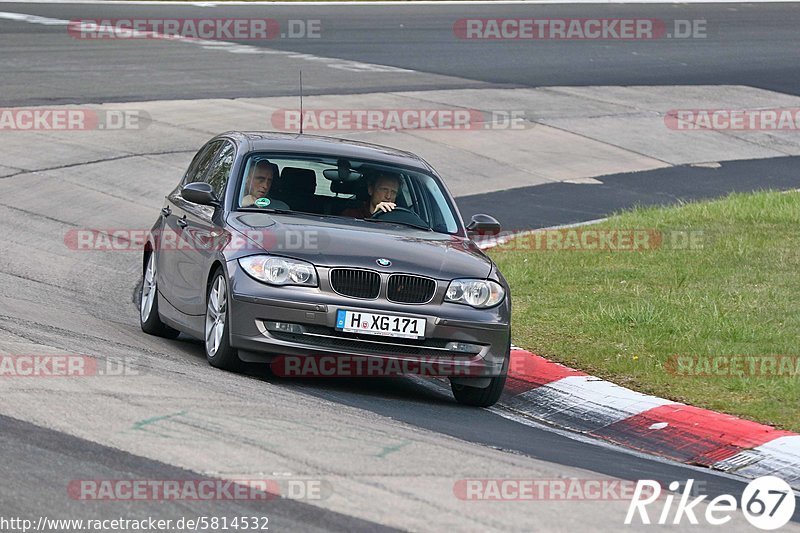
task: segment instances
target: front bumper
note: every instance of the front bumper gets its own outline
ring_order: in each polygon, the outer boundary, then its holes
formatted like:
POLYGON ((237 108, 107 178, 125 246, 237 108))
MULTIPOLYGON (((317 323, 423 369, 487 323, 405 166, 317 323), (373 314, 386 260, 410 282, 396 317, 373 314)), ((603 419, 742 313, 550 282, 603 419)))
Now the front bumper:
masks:
MULTIPOLYGON (((273 287, 254 280, 241 270, 235 261, 228 264, 231 282, 230 323, 231 345, 239 350, 242 360, 254 362, 271 362, 277 356, 347 356, 408 362, 439 363, 438 372, 452 367, 454 376, 485 377, 498 376, 509 353, 510 341, 510 307, 507 300, 492 309, 476 309, 463 305, 441 302, 440 290, 428 304, 399 304, 383 299, 365 300, 338 295, 329 288, 324 269, 320 269, 320 287, 273 287), (423 318, 425 322, 425 339, 415 340, 338 332, 335 328, 337 313, 339 309, 423 318), (277 331, 273 322, 292 324, 295 332, 277 331), (452 349, 452 343, 460 343, 459 350, 452 349)), ((444 291, 448 282, 440 282, 444 291)))

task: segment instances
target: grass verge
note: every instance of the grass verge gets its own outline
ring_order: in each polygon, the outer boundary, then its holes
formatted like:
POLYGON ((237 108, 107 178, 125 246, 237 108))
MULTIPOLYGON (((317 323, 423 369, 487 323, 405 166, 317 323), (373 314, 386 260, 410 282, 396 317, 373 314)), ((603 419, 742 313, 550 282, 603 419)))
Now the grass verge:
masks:
POLYGON ((636 390, 800 432, 800 309, 800 193, 762 192, 730 195, 724 199, 665 208, 641 208, 617 214, 604 223, 580 228, 584 230, 647 230, 649 235, 662 235, 661 243, 638 251, 567 249, 568 237, 562 230, 563 243, 530 250, 533 238, 519 239, 489 252, 512 286, 514 340, 517 344, 533 352, 636 390), (694 232, 694 243, 688 246, 685 232, 694 232))

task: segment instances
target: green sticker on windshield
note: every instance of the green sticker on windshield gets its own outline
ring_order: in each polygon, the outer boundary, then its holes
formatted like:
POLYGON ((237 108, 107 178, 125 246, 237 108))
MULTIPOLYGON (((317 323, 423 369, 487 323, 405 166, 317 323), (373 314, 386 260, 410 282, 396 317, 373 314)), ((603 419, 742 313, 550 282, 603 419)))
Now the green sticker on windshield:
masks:
POLYGON ((265 207, 269 206, 271 202, 269 198, 263 197, 261 198, 260 198, 255 201, 255 205, 258 207, 265 207))

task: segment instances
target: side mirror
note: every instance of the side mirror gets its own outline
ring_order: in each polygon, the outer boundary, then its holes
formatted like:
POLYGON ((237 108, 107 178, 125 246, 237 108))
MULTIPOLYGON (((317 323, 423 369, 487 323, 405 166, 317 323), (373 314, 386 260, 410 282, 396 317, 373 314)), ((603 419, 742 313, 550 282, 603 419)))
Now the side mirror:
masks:
POLYGON ((208 183, 200 182, 195 182, 184 185, 181 191, 181 196, 186 200, 193 203, 218 207, 220 203, 212 188, 208 183))
POLYGON ((494 236, 500 233, 501 229, 500 223, 494 217, 484 214, 476 214, 472 216, 470 223, 466 227, 469 236, 472 238, 480 236, 494 236))

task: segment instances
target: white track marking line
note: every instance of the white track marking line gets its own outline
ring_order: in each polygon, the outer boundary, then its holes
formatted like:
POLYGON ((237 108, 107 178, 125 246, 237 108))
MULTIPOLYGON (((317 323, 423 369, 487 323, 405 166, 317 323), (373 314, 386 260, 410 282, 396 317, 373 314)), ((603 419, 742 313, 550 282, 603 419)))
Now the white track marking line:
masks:
POLYGON ((12 20, 44 25, 68 25, 69 21, 67 20, 42 17, 30 14, 11 12, 0 12, 0 19, 12 20))
MULTIPOLYGON (((311 61, 322 64, 330 68, 354 72, 414 73, 416 71, 385 65, 381 65, 295 52, 270 49, 219 40, 208 40, 171 35, 166 35, 155 32, 144 32, 130 29, 120 30, 110 26, 98 25, 96 28, 98 32, 113 34, 118 31, 133 35, 139 38, 153 38, 166 41, 178 41, 198 45, 205 49, 221 50, 226 52, 240 54, 261 54, 282 55, 292 59, 311 61)), ((69 20, 43 17, 23 13, 9 12, 0 12, 0 19, 52 26, 57 25, 67 26, 70 22, 69 20)))
MULTIPOLYGON (((734 3, 743 3, 742 0, 677 0, 673 1, 653 0, 491 0, 487 1, 479 0, 420 0, 398 1, 310 1, 306 2, 302 1, 293 2, 279 1, 272 2, 268 1, 244 2, 239 1, 223 2, 194 2, 143 0, 139 1, 117 0, 23 0, 29 4, 66 4, 117 5, 174 5, 192 7, 207 7, 211 8, 230 5, 237 6, 262 6, 267 5, 290 6, 390 6, 427 5, 462 5, 473 6, 543 4, 628 4, 626 3, 673 5, 681 4, 734 3)), ((751 0, 746 3, 791 3, 797 0, 751 0)), ((20 3, 21 0, 0 0, 0 3, 20 3)))
POLYGON ((489 249, 501 245, 505 244, 516 238, 547 230, 564 229, 592 225, 601 223, 609 219, 607 218, 600 218, 587 221, 539 228, 510 234, 499 237, 487 237, 480 239, 476 244, 483 250, 489 249))

